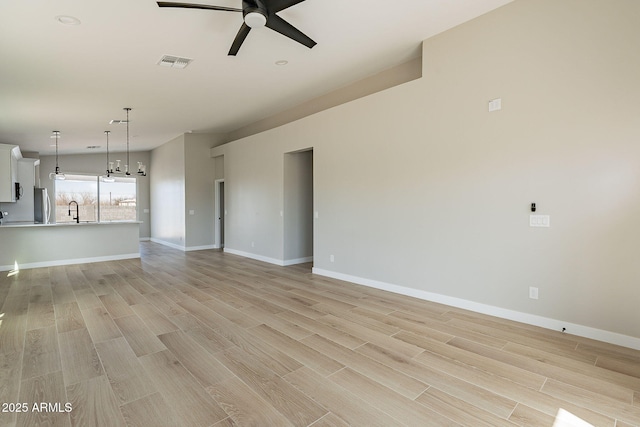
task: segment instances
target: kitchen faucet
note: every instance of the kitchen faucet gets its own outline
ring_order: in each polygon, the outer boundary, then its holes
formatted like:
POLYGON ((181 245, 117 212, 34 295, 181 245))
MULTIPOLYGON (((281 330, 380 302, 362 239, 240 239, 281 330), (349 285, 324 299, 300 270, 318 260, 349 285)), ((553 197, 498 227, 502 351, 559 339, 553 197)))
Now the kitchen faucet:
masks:
POLYGON ((76 216, 71 219, 76 220, 77 223, 79 223, 79 206, 77 202, 73 200, 70 203, 69 201, 69 206, 68 215, 71 216, 71 204, 74 203, 75 203, 76 207, 76 216))

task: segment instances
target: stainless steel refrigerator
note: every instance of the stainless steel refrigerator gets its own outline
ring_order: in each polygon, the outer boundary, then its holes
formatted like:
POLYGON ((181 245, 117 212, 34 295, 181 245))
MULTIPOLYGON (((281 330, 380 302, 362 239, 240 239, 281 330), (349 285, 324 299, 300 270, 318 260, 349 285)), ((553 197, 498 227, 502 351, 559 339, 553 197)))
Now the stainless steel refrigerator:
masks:
POLYGON ((50 214, 51 206, 49 196, 46 188, 34 188, 34 223, 48 224, 50 220, 50 214))

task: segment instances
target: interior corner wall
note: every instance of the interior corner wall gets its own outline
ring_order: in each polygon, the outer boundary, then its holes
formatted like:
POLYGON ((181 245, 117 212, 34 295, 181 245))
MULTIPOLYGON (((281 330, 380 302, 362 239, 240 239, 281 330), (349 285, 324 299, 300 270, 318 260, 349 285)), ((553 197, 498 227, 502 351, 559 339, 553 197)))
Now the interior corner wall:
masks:
POLYGON ((195 249, 214 248, 214 225, 215 211, 214 199, 215 161, 210 156, 210 150, 215 141, 212 135, 206 134, 184 134, 186 191, 185 196, 185 224, 186 236, 185 243, 186 249, 195 249))
POLYGON ((640 130, 640 55, 640 2, 633 0, 518 0, 423 42, 423 78, 214 149, 214 155, 225 155, 225 184, 229 211, 227 247, 283 259, 282 236, 283 153, 313 146, 315 183, 314 270, 410 290, 427 295, 439 295, 537 319, 550 319, 602 332, 633 346, 640 344, 640 310, 640 268, 637 259, 640 207, 640 144, 636 143, 640 130), (529 227, 530 203, 536 202, 539 214, 550 215, 550 228, 529 227), (488 113, 488 100, 502 98, 502 110, 488 113), (529 286, 539 288, 538 300, 529 299, 529 286))
POLYGON ((151 187, 151 240, 181 249, 185 249, 185 139, 182 135, 151 151, 149 180, 151 187))

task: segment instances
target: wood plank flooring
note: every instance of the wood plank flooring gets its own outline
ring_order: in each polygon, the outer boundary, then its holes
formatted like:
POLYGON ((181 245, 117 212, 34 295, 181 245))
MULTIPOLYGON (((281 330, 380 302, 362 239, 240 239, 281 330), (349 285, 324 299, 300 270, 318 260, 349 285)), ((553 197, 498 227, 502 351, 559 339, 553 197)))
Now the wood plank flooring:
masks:
POLYGON ((560 408, 595 426, 640 426, 640 352, 313 275, 309 264, 283 268, 215 251, 181 252, 152 243, 142 243, 142 259, 24 270, 13 276, 0 275, 0 426, 315 426, 552 426, 560 408), (26 412, 15 412, 17 403, 26 403, 26 412))

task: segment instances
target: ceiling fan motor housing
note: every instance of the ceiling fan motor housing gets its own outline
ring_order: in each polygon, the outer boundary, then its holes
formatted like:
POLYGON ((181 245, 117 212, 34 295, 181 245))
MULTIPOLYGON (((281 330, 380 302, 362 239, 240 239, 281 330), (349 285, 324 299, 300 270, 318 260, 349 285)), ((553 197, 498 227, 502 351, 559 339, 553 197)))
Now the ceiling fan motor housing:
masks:
POLYGON ((252 28, 256 28, 265 26, 267 21, 268 12, 266 7, 261 0, 243 0, 242 4, 243 6, 243 18, 246 25, 252 28))
POLYGON ((243 12, 243 23, 238 32, 228 53, 229 56, 235 56, 246 39, 252 28, 266 27, 307 47, 312 49, 317 43, 281 17, 276 14, 279 12, 306 0, 242 0, 242 9, 220 6, 176 2, 156 1, 159 7, 181 8, 211 10, 231 12, 243 12))

